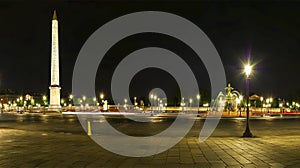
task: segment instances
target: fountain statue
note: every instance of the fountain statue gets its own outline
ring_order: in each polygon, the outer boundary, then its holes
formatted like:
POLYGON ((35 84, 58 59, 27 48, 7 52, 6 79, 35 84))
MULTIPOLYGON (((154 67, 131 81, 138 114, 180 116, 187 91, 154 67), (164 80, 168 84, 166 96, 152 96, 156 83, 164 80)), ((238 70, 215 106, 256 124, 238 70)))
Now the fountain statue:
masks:
POLYGON ((243 98, 241 94, 232 87, 231 86, 229 82, 227 86, 225 89, 226 93, 225 98, 225 106, 224 111, 227 112, 237 111, 243 98))

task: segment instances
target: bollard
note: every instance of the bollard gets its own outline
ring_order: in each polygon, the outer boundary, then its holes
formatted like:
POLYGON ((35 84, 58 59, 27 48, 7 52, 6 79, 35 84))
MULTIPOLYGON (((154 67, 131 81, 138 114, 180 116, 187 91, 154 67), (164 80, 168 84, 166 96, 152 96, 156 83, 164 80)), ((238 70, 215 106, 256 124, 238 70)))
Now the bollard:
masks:
POLYGON ((91 130, 91 124, 89 120, 88 123, 88 136, 91 136, 92 135, 91 130))

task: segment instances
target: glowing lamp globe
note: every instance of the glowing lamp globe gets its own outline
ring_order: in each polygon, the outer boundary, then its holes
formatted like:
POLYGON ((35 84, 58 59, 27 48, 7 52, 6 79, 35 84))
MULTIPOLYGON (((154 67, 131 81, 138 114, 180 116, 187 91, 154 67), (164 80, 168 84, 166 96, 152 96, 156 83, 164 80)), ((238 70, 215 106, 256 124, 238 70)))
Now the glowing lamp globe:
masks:
POLYGON ((251 75, 252 70, 252 66, 248 65, 246 65, 244 71, 247 77, 249 77, 250 73, 251 75))

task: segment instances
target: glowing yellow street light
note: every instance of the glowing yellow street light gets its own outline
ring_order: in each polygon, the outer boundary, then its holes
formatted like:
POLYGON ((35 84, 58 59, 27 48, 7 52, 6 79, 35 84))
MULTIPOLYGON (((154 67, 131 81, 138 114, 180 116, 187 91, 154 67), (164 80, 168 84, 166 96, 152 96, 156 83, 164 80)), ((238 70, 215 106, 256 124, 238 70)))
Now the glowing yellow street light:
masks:
POLYGON ((134 106, 137 106, 137 97, 134 97, 134 106))
POLYGON ((261 114, 263 111, 263 102, 264 98, 262 97, 260 97, 261 105, 261 114))
POLYGON ((150 102, 151 106, 150 106, 152 113, 154 109, 153 107, 155 102, 154 101, 154 95, 152 93, 150 96, 150 102))
POLYGON ((197 94, 196 97, 198 101, 199 101, 201 97, 200 94, 197 94))
POLYGON ((101 100, 104 99, 104 94, 102 93, 101 92, 100 97, 101 100))
POLYGON ((96 106, 96 101, 97 101, 96 97, 93 97, 94 106, 96 106))
POLYGON ((33 99, 31 99, 31 105, 34 105, 35 104, 35 100, 33 99))
POLYGON ((249 77, 252 71, 252 66, 248 64, 249 65, 245 65, 244 69, 245 75, 246 73, 247 79, 249 77))

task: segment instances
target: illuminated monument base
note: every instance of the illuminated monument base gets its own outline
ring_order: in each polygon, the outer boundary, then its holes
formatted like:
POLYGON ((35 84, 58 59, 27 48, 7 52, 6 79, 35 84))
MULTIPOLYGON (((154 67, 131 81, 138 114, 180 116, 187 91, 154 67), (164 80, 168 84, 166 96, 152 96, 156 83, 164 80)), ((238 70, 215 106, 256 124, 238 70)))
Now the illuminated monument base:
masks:
POLYGON ((48 108, 48 111, 52 111, 59 112, 61 111, 60 98, 60 89, 62 89, 58 86, 51 86, 49 87, 50 91, 50 104, 48 108))

